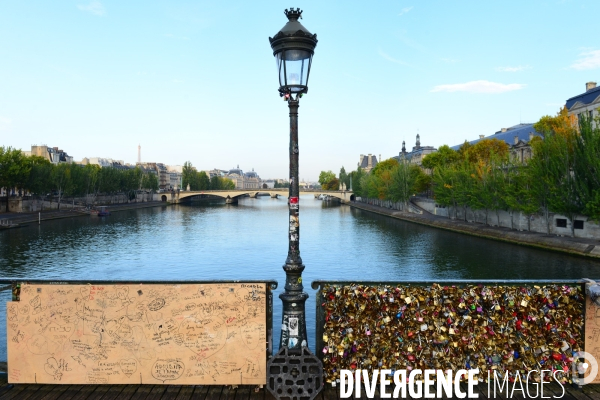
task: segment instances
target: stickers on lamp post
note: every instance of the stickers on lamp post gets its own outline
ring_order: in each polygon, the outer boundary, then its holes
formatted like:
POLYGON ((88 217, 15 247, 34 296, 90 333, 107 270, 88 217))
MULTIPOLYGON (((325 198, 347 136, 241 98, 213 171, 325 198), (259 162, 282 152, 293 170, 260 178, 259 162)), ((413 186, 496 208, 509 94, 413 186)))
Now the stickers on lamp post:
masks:
POLYGON ((290 209, 298 210, 299 208, 299 198, 297 197, 290 197, 289 200, 290 209))

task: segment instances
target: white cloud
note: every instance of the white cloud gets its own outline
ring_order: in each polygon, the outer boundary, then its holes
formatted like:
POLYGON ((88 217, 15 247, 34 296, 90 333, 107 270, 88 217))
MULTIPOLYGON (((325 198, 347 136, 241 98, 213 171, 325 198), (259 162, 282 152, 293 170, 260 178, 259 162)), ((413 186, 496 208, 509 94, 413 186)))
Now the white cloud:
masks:
POLYGON ((497 67, 496 70, 502 72, 518 72, 526 70, 533 68, 532 67, 528 65, 522 66, 520 65, 516 67, 497 67))
POLYGON ((402 15, 407 13, 413 9, 415 7, 411 6, 410 7, 406 7, 402 9, 400 13, 399 12, 398 16, 402 16, 402 15))
POLYGON ((82 11, 89 12, 95 15, 102 16, 104 16, 106 12, 105 11, 104 7, 100 1, 96 0, 92 0, 88 5, 82 5, 84 4, 77 5, 77 8, 82 11))
POLYGON ((390 56, 386 53, 379 49, 378 52, 380 56, 389 61, 402 65, 406 66, 410 66, 411 65, 401 60, 396 59, 390 56))
POLYGON ((505 84, 487 81, 485 80, 479 80, 477 81, 472 81, 464 83, 439 85, 435 86, 430 92, 457 92, 480 93, 502 93, 522 89, 527 85, 521 84, 505 84))
POLYGON ((600 68, 600 50, 592 50, 588 51, 585 51, 579 54, 580 58, 574 63, 569 67, 577 70, 584 70, 595 69, 600 68))

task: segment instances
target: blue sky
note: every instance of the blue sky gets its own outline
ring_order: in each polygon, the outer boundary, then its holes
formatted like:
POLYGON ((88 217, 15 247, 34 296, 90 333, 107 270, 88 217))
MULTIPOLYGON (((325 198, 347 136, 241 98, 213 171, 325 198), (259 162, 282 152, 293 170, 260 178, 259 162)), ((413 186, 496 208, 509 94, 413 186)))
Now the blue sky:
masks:
POLYGON ((84 157, 109 157, 135 163, 138 143, 142 145, 142 160, 178 164, 189 160, 199 169, 242 167, 246 171, 254 168, 262 178, 285 178, 288 174, 289 119, 287 105, 279 98, 276 68, 268 40, 288 21, 282 11, 292 6, 304 9, 302 25, 319 36, 307 94, 301 101, 299 113, 300 178, 316 181, 320 170, 355 169, 360 154, 381 154, 383 160, 399 153, 403 139, 412 148, 418 131, 422 145, 458 144, 522 122, 536 122, 542 115, 554 115, 566 99, 583 92, 587 81, 600 81, 600 41, 596 23, 600 10, 599 0, 499 1, 299 1, 288 3, 277 1, 123 1, 95 0, 27 1, 3 0, 0 4, 0 144, 28 150, 31 144, 58 146, 78 160, 84 157))

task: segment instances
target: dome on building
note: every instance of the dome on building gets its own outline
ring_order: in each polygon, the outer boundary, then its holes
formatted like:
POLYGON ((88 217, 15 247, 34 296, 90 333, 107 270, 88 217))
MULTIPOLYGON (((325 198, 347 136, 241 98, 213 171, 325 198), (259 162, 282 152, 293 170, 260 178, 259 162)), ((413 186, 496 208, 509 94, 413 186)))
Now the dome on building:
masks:
POLYGON ((228 171, 227 175, 231 175, 236 174, 240 176, 244 176, 244 172, 238 167, 239 168, 235 168, 228 171))

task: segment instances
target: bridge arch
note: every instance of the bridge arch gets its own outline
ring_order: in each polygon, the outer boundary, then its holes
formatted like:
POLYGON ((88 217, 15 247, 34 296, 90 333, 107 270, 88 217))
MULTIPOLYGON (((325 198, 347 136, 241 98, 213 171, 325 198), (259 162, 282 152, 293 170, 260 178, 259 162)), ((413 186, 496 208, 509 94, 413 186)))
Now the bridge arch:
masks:
MULTIPOLYGON (((250 190, 214 190, 192 191, 180 191, 172 194, 170 199, 165 195, 154 199, 159 199, 164 202, 169 201, 173 203, 178 203, 187 198, 198 196, 210 196, 221 197, 228 203, 236 203, 240 197, 247 195, 254 198, 259 193, 268 193, 273 199, 282 196, 288 197, 289 189, 262 189, 258 188, 250 190)), ((322 194, 337 198, 343 201, 349 201, 353 193, 350 191, 327 191, 305 190, 301 190, 300 193, 312 193, 316 195, 322 194)))

